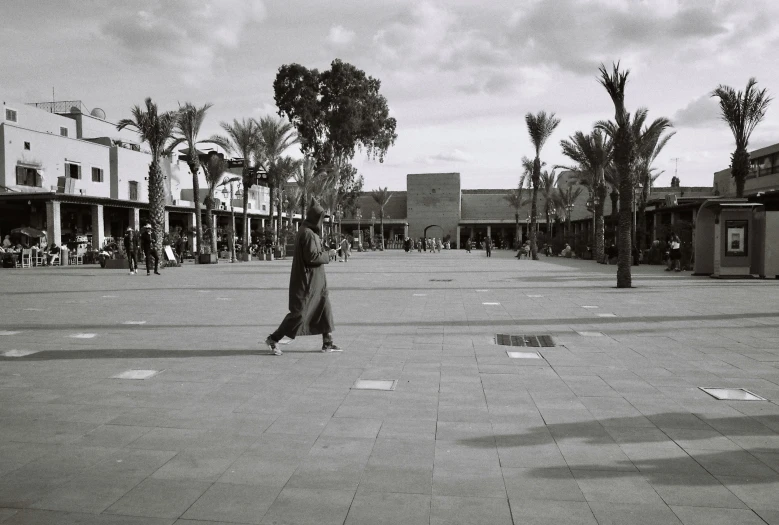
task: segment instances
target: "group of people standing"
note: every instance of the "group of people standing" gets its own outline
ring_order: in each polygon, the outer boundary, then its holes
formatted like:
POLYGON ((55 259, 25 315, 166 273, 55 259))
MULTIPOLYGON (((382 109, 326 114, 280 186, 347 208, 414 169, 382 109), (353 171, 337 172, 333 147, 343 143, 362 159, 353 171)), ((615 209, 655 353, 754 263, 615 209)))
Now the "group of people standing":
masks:
POLYGON ((416 240, 406 237, 403 244, 405 252, 411 252, 415 247, 420 254, 423 251, 431 253, 440 253, 443 248, 444 250, 444 243, 442 239, 421 237, 415 241, 416 240))
POLYGON ((138 259, 140 249, 145 257, 147 276, 151 275, 152 259, 153 263, 154 274, 159 275, 159 255, 156 248, 157 236, 153 230, 151 224, 147 222, 140 233, 128 227, 124 236, 123 244, 128 261, 130 275, 137 275, 138 259))

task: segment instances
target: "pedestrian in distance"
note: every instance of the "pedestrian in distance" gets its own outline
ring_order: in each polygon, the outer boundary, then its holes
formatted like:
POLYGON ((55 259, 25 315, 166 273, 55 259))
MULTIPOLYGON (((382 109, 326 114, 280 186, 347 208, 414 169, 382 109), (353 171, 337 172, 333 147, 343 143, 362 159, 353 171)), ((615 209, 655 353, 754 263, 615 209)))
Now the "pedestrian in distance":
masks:
POLYGON ((679 236, 675 233, 671 234, 669 243, 670 249, 670 262, 669 266, 665 271, 672 271, 681 272, 680 262, 681 260, 681 242, 679 236))
POLYGON ((342 258, 338 262, 348 262, 349 254, 349 243, 345 235, 341 240, 340 247, 341 254, 342 258))
POLYGON ((327 246, 323 244, 321 236, 324 210, 313 197, 306 213, 306 218, 296 235, 289 286, 289 312, 281 323, 277 330, 266 338, 265 343, 273 355, 279 356, 283 353, 277 346, 283 337, 294 339, 298 336, 321 334, 323 341, 321 352, 337 352, 341 349, 334 344, 331 333, 334 329, 334 324, 327 286, 325 266, 330 260, 327 246))
POLYGON ((159 254, 157 253, 156 246, 157 238, 156 234, 152 229, 152 225, 148 223, 144 226, 144 230, 141 235, 141 243, 145 256, 145 260, 147 272, 147 276, 151 275, 151 260, 154 259, 154 275, 161 275, 158 271, 159 267, 159 254))
POLYGON ((128 261, 130 275, 137 275, 137 239, 132 227, 128 227, 124 236, 123 242, 128 261))
POLYGON ((487 237, 485 245, 486 256, 491 258, 492 248, 492 242, 490 237, 487 237))
POLYGON ((471 253, 472 243, 470 238, 468 239, 467 239, 465 244, 466 252, 467 253, 471 253))

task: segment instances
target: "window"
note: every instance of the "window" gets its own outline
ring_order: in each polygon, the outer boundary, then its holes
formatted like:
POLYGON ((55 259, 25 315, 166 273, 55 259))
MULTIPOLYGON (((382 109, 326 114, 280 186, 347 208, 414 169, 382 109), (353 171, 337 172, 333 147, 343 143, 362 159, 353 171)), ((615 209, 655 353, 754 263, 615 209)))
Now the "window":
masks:
POLYGON ((13 122, 17 122, 17 111, 15 110, 10 109, 6 108, 5 111, 5 116, 6 120, 13 122))
POLYGON ((37 169, 23 166, 16 166, 16 184, 21 186, 42 187, 42 178, 37 169))
POLYGON ((65 162, 65 173, 66 177, 73 179, 81 179, 81 166, 77 164, 65 162))
POLYGON ((60 127, 60 135, 64 137, 68 137, 68 128, 64 127, 60 127))
POLYGON ((31 143, 26 141, 24 143, 24 149, 28 151, 31 149, 31 143))
POLYGON ((138 199, 138 183, 135 181, 130 181, 129 184, 129 199, 132 201, 137 201, 138 199))
POLYGON ((95 182, 102 182, 104 181, 103 176, 103 170, 100 168, 92 167, 92 181, 95 182))

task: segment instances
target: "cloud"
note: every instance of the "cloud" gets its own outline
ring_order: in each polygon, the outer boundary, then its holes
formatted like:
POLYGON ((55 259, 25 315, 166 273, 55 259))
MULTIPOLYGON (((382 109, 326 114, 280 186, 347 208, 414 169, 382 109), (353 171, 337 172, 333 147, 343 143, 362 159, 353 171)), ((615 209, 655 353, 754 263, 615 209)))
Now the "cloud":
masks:
POLYGON ((115 41, 133 59, 139 62, 154 63, 179 70, 185 80, 195 82, 201 73, 209 69, 220 53, 237 48, 248 25, 264 20, 266 13, 264 3, 260 0, 168 0, 161 2, 151 2, 147 0, 141 4, 146 7, 136 10, 122 11, 109 19, 101 27, 103 35, 115 41))
POLYGON ((355 37, 355 32, 345 28, 340 25, 335 25, 330 28, 327 38, 327 41, 331 44, 338 46, 342 46, 347 45, 353 41, 355 37))
POLYGON ((459 149, 456 148, 451 150, 438 153, 434 155, 415 160, 426 164, 435 164, 443 162, 460 163, 468 163, 473 160, 473 156, 459 149))
POLYGON ((686 106, 678 110, 671 119, 676 127, 708 127, 709 125, 720 121, 720 111, 717 99, 713 98, 707 93, 693 100, 686 106))

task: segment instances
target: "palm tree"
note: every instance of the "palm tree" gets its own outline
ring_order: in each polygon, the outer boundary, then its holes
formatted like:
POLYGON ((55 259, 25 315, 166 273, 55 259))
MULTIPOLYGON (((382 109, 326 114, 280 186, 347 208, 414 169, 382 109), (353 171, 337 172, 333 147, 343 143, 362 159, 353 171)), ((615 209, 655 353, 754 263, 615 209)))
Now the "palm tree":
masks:
POLYGON ((268 165, 268 176, 269 186, 276 199, 275 203, 278 216, 277 218, 275 234, 277 239, 280 233, 282 218, 282 209, 283 189, 288 180, 293 177, 298 170, 301 161, 292 158, 288 156, 277 158, 268 165))
POLYGON ((208 188, 208 193, 205 199, 207 226, 210 238, 211 253, 217 253, 216 233, 214 229, 213 220, 214 199, 216 188, 220 183, 224 174, 228 168, 227 163, 222 155, 211 151, 206 162, 203 166, 202 165, 208 188))
POLYGON ((198 143, 198 135, 207 111, 211 108, 212 104, 208 103, 199 108, 188 102, 179 108, 177 115, 175 131, 178 135, 174 147, 180 143, 186 142, 189 151, 187 163, 192 175, 195 210, 197 252, 203 254, 203 234, 199 188, 199 179, 200 161, 196 147, 198 143))
POLYGON ((550 217, 552 209, 555 203, 556 186, 557 186, 560 177, 554 171, 550 172, 545 170, 541 173, 539 190, 544 200, 544 213, 546 221, 546 234, 550 243, 552 238, 552 234, 550 217))
MULTIPOLYGON (((299 139, 292 124, 280 118, 265 116, 256 123, 260 139, 257 150, 258 161, 268 174, 271 210, 269 216, 273 217, 275 204, 278 199, 276 193, 288 179, 291 174, 287 174, 287 179, 279 180, 281 170, 272 168, 287 148, 298 143, 299 139)), ((277 238, 280 224, 278 224, 273 236, 277 238)))
POLYGON ((541 167, 540 152, 545 142, 560 123, 560 119, 556 118, 554 113, 548 114, 543 110, 536 115, 529 113, 526 114, 525 118, 530 138, 535 150, 535 158, 533 162, 533 168, 531 181, 533 189, 531 209, 531 234, 530 238, 531 244, 531 253, 534 260, 538 260, 537 251, 537 203, 538 191, 540 183, 541 167))
POLYGON ((565 188, 558 188, 554 194, 553 198, 559 209, 565 213, 566 223, 566 236, 570 236, 570 213, 576 201, 583 192, 585 188, 570 182, 565 188))
POLYGON ((384 224, 385 208, 392 196, 392 193, 388 191, 388 187, 380 188, 371 192, 371 196, 378 205, 380 209, 380 229, 381 227, 380 245, 383 250, 384 247, 384 239, 383 235, 384 231, 384 224))
MULTIPOLYGON (((314 180, 317 174, 315 170, 316 162, 312 157, 307 156, 300 161, 296 170, 293 174, 293 178, 296 186, 299 191, 300 202, 304 208, 308 201, 308 197, 314 187, 315 182, 314 180)), ((303 209, 302 218, 305 214, 305 209, 303 209)))
POLYGON ((654 174, 655 169, 651 166, 656 158, 675 134, 675 131, 664 135, 665 131, 672 126, 669 119, 662 117, 654 120, 651 124, 636 131, 637 161, 635 179, 641 191, 637 208, 638 214, 637 235, 640 231, 640 239, 636 238, 633 242, 640 248, 646 247, 646 220, 645 211, 653 182, 658 178, 660 174, 654 174))
POLYGON ((606 122, 599 122, 596 126, 610 134, 614 149, 614 162, 618 183, 620 199, 619 211, 617 288, 630 288, 632 284, 631 268, 632 256, 631 236, 633 195, 633 184, 632 171, 636 158, 635 138, 631 130, 631 120, 629 112, 625 109, 625 88, 630 70, 620 71, 619 63, 615 63, 610 74, 602 63, 599 69, 600 74, 599 83, 607 90, 615 108, 615 121, 611 133, 606 122))
POLYGON ((246 259, 250 242, 250 234, 248 220, 248 207, 249 189, 255 184, 250 167, 251 157, 259 150, 260 137, 256 121, 252 119, 244 119, 240 122, 234 119, 232 125, 223 121, 220 125, 226 134, 226 136, 215 135, 204 141, 218 145, 229 153, 239 153, 243 159, 243 165, 241 178, 243 185, 243 228, 242 259, 246 259))
MULTIPOLYGON (((593 204, 595 219, 595 230, 594 234, 595 254, 596 261, 603 264, 605 255, 605 244, 604 219, 603 214, 607 192, 606 170, 611 162, 613 152, 612 143, 604 133, 597 129, 587 135, 577 132, 566 140, 561 140, 562 153, 577 164, 573 167, 565 167, 580 174, 579 178, 590 190, 595 198, 593 204)), ((613 208, 616 209, 616 202, 613 208)))
POLYGON ((151 156, 151 161, 149 165, 148 187, 150 211, 157 240, 155 248, 161 254, 164 236, 165 212, 165 185, 164 178, 160 164, 161 158, 171 154, 168 145, 172 138, 176 122, 176 114, 172 112, 159 113, 157 105, 149 98, 145 98, 145 110, 136 105, 131 109, 132 119, 121 119, 117 125, 117 130, 128 128, 138 132, 141 140, 149 145, 151 156))
MULTIPOLYGON (((230 253, 230 260, 232 264, 236 261, 235 246, 235 223, 233 209, 231 203, 231 218, 229 225, 228 245, 230 253)), ((223 187, 225 192, 227 186, 230 186, 230 198, 232 198, 232 183, 241 181, 241 177, 231 177, 224 180, 218 184, 218 187, 223 187)), ((215 241, 215 235, 214 238, 214 243, 215 241)))
POLYGON ((523 199, 523 194, 527 179, 527 173, 523 173, 520 177, 517 189, 508 191, 504 197, 509 204, 515 211, 515 239, 516 247, 519 247, 520 239, 519 211, 526 202, 523 199))
POLYGON ((731 87, 724 85, 720 85, 711 93, 711 97, 719 97, 720 101, 721 118, 729 125, 735 139, 736 145, 735 151, 731 156, 731 173, 735 180, 737 197, 743 197, 745 182, 750 166, 749 154, 747 150, 750 137, 755 128, 764 118, 768 107, 772 99, 768 94, 766 89, 759 90, 755 87, 757 82, 753 76, 748 82, 744 92, 737 92, 731 87))

